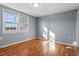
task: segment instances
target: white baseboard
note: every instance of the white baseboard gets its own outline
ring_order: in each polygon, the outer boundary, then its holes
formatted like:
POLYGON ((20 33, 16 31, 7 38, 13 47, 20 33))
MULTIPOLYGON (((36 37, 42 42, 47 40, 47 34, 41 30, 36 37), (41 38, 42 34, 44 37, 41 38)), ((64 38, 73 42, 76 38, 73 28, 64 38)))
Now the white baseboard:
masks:
MULTIPOLYGON (((42 41, 43 39, 44 38, 37 37, 33 38, 27 39, 13 43, 1 46, 0 48, 8 47, 9 46, 17 44, 22 42, 31 40, 37 38, 41 39, 42 41)), ((69 45, 73 46, 73 44, 65 43, 57 41, 55 42, 61 44, 69 45)), ((79 46, 75 46, 75 47, 79 47, 79 46)), ((45 40, 46 39, 44 39, 44 40, 45 40)))
POLYGON ((24 42, 24 41, 28 41, 36 38, 37 37, 33 38, 27 39, 24 40, 13 43, 8 44, 6 45, 0 46, 0 48, 8 47, 9 46, 13 45, 24 42))
MULTIPOLYGON (((56 41, 55 42, 55 43, 64 44, 64 45, 68 45, 76 47, 79 47, 79 46, 75 45, 77 46, 75 46, 72 44, 62 42, 56 41)), ((46 39, 38 37, 39 39, 46 40, 46 39)))

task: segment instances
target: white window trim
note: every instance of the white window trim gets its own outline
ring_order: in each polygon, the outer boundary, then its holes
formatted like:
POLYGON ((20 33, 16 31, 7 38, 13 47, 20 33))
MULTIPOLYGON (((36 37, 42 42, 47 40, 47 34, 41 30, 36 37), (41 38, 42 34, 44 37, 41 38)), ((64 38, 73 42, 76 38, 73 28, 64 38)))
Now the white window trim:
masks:
POLYGON ((19 14, 18 17, 18 31, 19 33, 23 33, 28 32, 29 28, 29 16, 23 14, 19 14), (27 22, 26 25, 27 23, 27 28, 23 31, 22 32, 20 28, 20 24, 19 20, 21 15, 25 16, 27 18, 27 22))
POLYGON ((16 30, 12 31, 14 30, 11 31, 7 30, 5 30, 4 19, 4 12, 6 11, 7 12, 11 12, 16 14, 16 20, 18 24, 18 16, 17 12, 13 11, 9 9, 2 9, 2 17, 3 29, 3 33, 8 33, 6 34, 11 33, 17 33, 17 23, 16 26, 16 30))

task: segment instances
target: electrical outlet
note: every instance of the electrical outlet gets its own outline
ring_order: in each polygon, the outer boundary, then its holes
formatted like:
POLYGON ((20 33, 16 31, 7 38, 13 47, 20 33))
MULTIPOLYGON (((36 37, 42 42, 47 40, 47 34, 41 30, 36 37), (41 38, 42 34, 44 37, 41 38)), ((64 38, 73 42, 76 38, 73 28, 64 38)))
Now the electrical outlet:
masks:
POLYGON ((74 41, 73 44, 74 46, 78 46, 78 42, 74 41))

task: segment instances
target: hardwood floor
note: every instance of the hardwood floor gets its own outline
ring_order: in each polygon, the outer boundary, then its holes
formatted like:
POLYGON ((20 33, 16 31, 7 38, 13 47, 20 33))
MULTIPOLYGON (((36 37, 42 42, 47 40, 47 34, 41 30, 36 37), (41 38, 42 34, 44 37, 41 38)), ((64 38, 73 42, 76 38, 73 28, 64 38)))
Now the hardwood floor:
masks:
POLYGON ((50 46, 50 44, 52 42, 44 41, 44 40, 41 40, 37 38, 35 39, 20 43, 19 44, 12 45, 4 48, 0 48, 0 56, 78 56, 79 55, 79 48, 78 47, 70 46, 71 45, 59 44, 59 43, 57 43, 54 45, 54 44, 50 46), (55 46, 53 47, 53 46, 55 46), (51 47, 52 46, 52 47, 51 47))

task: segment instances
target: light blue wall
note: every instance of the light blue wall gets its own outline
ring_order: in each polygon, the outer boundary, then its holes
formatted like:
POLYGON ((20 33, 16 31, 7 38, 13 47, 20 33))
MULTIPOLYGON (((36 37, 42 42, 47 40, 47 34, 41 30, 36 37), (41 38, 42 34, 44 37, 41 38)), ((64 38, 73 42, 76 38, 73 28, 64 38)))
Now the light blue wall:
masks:
MULTIPOLYGON (((29 18, 29 31, 24 33, 12 33, 8 34, 2 33, 2 16, 0 12, 0 18, 1 16, 0 21, 0 37, 4 38, 1 40, 0 41, 0 46, 1 46, 13 43, 27 39, 35 38, 36 36, 36 21, 35 17, 29 16, 28 14, 29 18)), ((6 8, 8 7, 3 7, 6 8)))
MULTIPOLYGON (((1 40, 0 41, 0 46, 1 46, 13 43, 27 39, 32 39, 30 38, 38 37, 42 38, 43 36, 42 35, 44 31, 43 30, 43 26, 46 26, 49 32, 49 30, 50 30, 55 33, 56 37, 56 39, 55 40, 60 42, 72 44, 75 40, 76 42, 76 18, 77 10, 71 10, 73 11, 64 12, 52 15, 42 17, 38 18, 33 17, 29 15, 28 15, 30 20, 29 23, 29 31, 24 33, 19 33, 5 34, 2 33, 2 16, 0 11, 0 37, 4 38, 1 40)), ((4 7, 3 5, 2 7, 4 7)), ((7 8, 6 6, 5 8, 7 8)))
POLYGON ((71 10, 73 11, 64 12, 56 14, 43 17, 40 17, 38 20, 38 34, 37 32, 38 37, 42 37, 40 38, 44 37, 42 35, 44 31, 43 30, 43 26, 47 27, 47 29, 55 33, 56 37, 56 39, 55 40, 60 42, 72 44, 76 39, 76 18, 77 10, 71 10))

